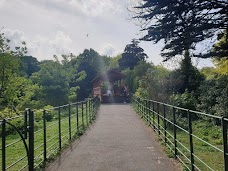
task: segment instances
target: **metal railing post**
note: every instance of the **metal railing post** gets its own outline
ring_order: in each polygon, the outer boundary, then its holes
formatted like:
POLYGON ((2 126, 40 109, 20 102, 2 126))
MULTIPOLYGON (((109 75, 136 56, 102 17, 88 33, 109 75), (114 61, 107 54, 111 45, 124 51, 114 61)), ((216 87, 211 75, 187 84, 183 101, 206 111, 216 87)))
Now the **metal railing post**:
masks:
POLYGON ((140 97, 140 110, 141 118, 143 118, 143 108, 142 99, 140 97))
POLYGON ((227 120, 226 122, 225 117, 222 117, 222 125, 223 139, 223 146, 224 160, 224 170, 227 171, 228 171, 228 159, 227 152, 228 154, 227 141, 227 120))
POLYGON ((144 101, 144 119, 146 122, 146 115, 147 117, 146 112, 146 104, 147 100, 145 98, 144 101))
POLYGON ((76 121, 77 131, 77 135, 79 132, 79 121, 78 112, 79 114, 78 109, 78 103, 76 103, 76 121))
POLYGON ((29 167, 29 171, 33 171, 34 169, 34 111, 29 110, 29 130, 28 128, 29 134, 29 157, 28 155, 29 159, 29 164, 28 162, 29 167))
POLYGON ((69 103, 68 106, 68 115, 69 119, 68 117, 69 127, 69 140, 71 140, 72 139, 71 134, 71 107, 70 109, 71 105, 69 103))
POLYGON ((86 99, 86 118, 87 128, 88 126, 88 104, 87 106, 88 101, 86 99))
POLYGON ((190 149, 190 153, 191 165, 191 170, 194 171, 195 170, 194 167, 194 157, 193 144, 192 129, 192 118, 190 113, 188 109, 187 113, 188 117, 188 122, 189 136, 190 149))
POLYGON ((81 104, 81 108, 82 112, 81 110, 82 114, 82 123, 83 131, 85 129, 84 124, 84 105, 83 107, 84 103, 82 100, 81 104))
POLYGON ((147 105, 146 104, 147 108, 147 123, 149 123, 150 110, 149 109, 149 100, 146 101, 147 105))
POLYGON ((89 105, 89 110, 90 120, 90 124, 92 121, 92 100, 90 98, 89 105))
POLYGON ((6 169, 6 121, 4 118, 2 121, 1 127, 2 125, 2 148, 1 146, 2 150, 2 171, 5 171, 6 169))
POLYGON ((139 112, 140 111, 140 107, 139 98, 136 98, 137 102, 137 111, 139 112))
POLYGON ((165 142, 165 146, 167 143, 167 129, 166 116, 166 108, 164 102, 163 104, 163 119, 164 117, 163 122, 164 130, 165 142))
POLYGON ((148 104, 149 108, 148 116, 149 118, 149 126, 151 126, 151 101, 149 99, 149 106, 148 104))
POLYGON ((45 163, 47 159, 47 153, 46 138, 46 110, 43 110, 43 143, 44 153, 43 151, 44 163, 45 163))
POLYGON ((153 128, 155 132, 155 113, 154 109, 155 111, 154 100, 152 103, 153 113, 152 111, 153 119, 153 128))
POLYGON ((157 116, 158 128, 157 126, 158 130, 158 134, 160 135, 160 106, 158 102, 157 105, 157 116))
POLYGON ((28 127, 28 110, 27 108, 24 112, 24 128, 23 132, 24 136, 24 139, 27 139, 28 127))
POLYGON ((62 108, 58 107, 58 122, 59 130, 58 128, 59 134, 59 150, 61 150, 61 109, 62 108))
POLYGON ((94 97, 92 100, 92 121, 94 118, 94 97))
POLYGON ((177 157, 177 148, 176 135, 176 118, 175 113, 175 109, 173 106, 173 131, 174 137, 173 135, 174 139, 174 153, 176 159, 177 157))

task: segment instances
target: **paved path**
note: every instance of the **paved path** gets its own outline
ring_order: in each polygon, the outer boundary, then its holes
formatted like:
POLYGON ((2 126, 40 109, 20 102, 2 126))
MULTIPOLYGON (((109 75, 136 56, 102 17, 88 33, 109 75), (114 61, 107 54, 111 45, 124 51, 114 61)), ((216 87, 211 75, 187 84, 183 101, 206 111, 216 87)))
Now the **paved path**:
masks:
POLYGON ((129 105, 114 105, 101 105, 101 107, 96 122, 84 136, 80 140, 76 140, 70 147, 69 149, 65 150, 59 158, 46 169, 46 171, 172 171, 181 170, 173 162, 173 160, 168 158, 164 153, 160 145, 154 138, 154 134, 142 121, 129 105))

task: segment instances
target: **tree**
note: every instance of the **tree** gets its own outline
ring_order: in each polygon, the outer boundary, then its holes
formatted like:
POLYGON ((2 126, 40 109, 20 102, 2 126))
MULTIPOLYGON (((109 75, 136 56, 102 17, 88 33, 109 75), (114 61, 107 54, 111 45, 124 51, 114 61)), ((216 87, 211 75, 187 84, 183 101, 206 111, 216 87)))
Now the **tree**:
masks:
POLYGON ((96 70, 97 73, 101 73, 105 72, 108 68, 110 60, 111 59, 106 56, 103 56, 99 54, 99 53, 92 49, 85 49, 83 53, 79 54, 79 56, 77 58, 78 62, 81 63, 86 63, 92 67, 92 68, 96 70))
POLYGON ((26 109, 24 108, 34 107, 32 108, 42 107, 43 105, 42 99, 43 95, 41 92, 42 92, 42 88, 37 85, 38 84, 33 84, 31 80, 24 77, 20 77, 16 76, 18 77, 11 77, 9 80, 9 85, 11 86, 7 86, 5 90, 5 99, 7 103, 8 108, 10 108, 12 112, 16 112, 26 109))
POLYGON ((52 61, 42 61, 40 65, 40 70, 37 72, 32 74, 31 78, 33 82, 41 86, 42 86, 43 93, 45 96, 45 103, 51 105, 55 106, 62 105, 68 102, 69 98, 68 100, 69 86, 70 78, 69 74, 67 70, 63 69, 63 67, 60 63, 52 61))
POLYGON ((19 57, 23 55, 27 52, 27 50, 25 42, 22 42, 22 46, 20 47, 15 47, 15 50, 12 50, 9 45, 10 41, 10 40, 5 37, 4 34, 5 33, 0 33, 0 101, 1 103, 4 102, 6 97, 5 92, 6 88, 10 86, 9 81, 12 77, 15 78, 18 74, 19 76, 19 70, 20 62, 19 57))
POLYGON ((122 55, 122 56, 123 57, 118 60, 119 66, 121 69, 130 68, 132 70, 138 63, 138 62, 146 60, 144 59, 149 57, 144 53, 144 50, 140 47, 139 46, 139 41, 133 39, 131 44, 126 45, 124 52, 122 55))
MULTIPOLYGON (((139 40, 159 42, 160 40, 164 40, 165 44, 162 50, 163 51, 161 55, 165 58, 165 61, 177 55, 183 55, 184 52, 191 50, 195 50, 196 44, 204 40, 212 37, 217 34, 216 30, 223 30, 228 28, 228 3, 223 0, 219 1, 215 0, 208 0, 204 1, 200 0, 192 0, 188 1, 182 0, 168 0, 164 1, 158 0, 142 0, 140 4, 134 7, 136 10, 136 14, 134 18, 139 19, 144 22, 142 31, 146 31, 146 34, 139 40)), ((191 56, 197 56, 196 54, 191 56)), ((186 59, 189 56, 185 56, 186 59)))
POLYGON ((110 63, 109 67, 112 69, 119 68, 119 65, 118 60, 123 57, 122 56, 121 54, 118 55, 114 57, 111 57, 110 59, 110 63))
POLYGON ((141 78, 139 81, 139 86, 136 92, 136 94, 144 98, 146 98, 163 101, 163 102, 167 101, 169 93, 167 90, 169 82, 168 77, 170 73, 170 71, 162 66, 151 66, 147 71, 141 78))
POLYGON ((223 32, 225 33, 220 34, 220 36, 218 36, 218 41, 213 47, 211 51, 211 54, 214 56, 214 60, 213 61, 216 67, 215 70, 218 74, 227 75, 228 75, 228 45, 227 32, 223 32))
POLYGON ((106 56, 101 56, 99 53, 92 49, 85 49, 83 53, 82 53, 77 57, 72 59, 70 63, 73 65, 77 65, 77 69, 76 69, 78 73, 85 73, 83 80, 80 80, 80 78, 78 74, 75 78, 80 81, 71 82, 70 85, 72 87, 79 87, 79 89, 77 91, 77 99, 79 100, 83 100, 91 95, 92 91, 92 81, 97 75, 102 73, 106 71, 109 67, 110 58, 109 58, 106 56))
POLYGON ((31 73, 38 72, 40 69, 38 60, 34 57, 30 56, 22 56, 21 58, 20 56, 21 64, 20 71, 24 71, 26 73, 27 77, 29 77, 33 74, 31 73))
POLYGON ((227 85, 228 80, 228 76, 223 76, 216 78, 207 80, 200 86, 200 90, 201 94, 200 94, 198 106, 198 110, 202 111, 206 113, 213 114, 219 116, 223 116, 227 117, 228 115, 228 83, 227 85))

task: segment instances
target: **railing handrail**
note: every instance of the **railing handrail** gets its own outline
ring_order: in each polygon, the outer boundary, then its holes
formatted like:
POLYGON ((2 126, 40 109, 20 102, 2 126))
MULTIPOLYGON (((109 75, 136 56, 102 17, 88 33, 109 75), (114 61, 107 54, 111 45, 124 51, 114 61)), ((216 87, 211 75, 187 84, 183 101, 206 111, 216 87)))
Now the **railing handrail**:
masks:
MULTIPOLYGON (((217 119, 221 119, 224 117, 218 116, 217 116, 203 112, 201 112, 185 108, 180 107, 166 103, 157 101, 156 100, 148 99, 143 98, 135 95, 133 93, 132 95, 142 100, 145 100, 153 102, 164 105, 171 107, 173 107, 177 109, 183 110, 187 112, 188 111, 192 113, 200 114, 206 116, 212 117, 217 119)), ((227 120, 228 122, 228 117, 227 120)))

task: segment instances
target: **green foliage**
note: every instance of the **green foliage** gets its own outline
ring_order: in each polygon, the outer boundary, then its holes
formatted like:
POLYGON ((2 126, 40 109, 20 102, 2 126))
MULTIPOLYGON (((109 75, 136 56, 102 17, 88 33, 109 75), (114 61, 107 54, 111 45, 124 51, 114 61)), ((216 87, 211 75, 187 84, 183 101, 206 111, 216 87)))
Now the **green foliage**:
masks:
POLYGON ((122 55, 122 56, 123 57, 118 60, 119 66, 121 69, 125 69, 128 68, 132 70, 140 61, 144 61, 146 57, 147 59, 148 57, 144 52, 144 50, 140 47, 139 46, 139 41, 133 39, 131 44, 126 45, 124 52, 122 55))
POLYGON ((45 100, 46 104, 50 104, 51 105, 56 106, 64 104, 68 102, 68 93, 70 77, 67 70, 65 70, 61 64, 57 62, 51 61, 43 61, 40 65, 40 71, 35 73, 30 77, 33 81, 33 82, 41 86, 42 86, 43 92, 45 96, 45 100))
POLYGON ((79 89, 77 89, 77 100, 81 101, 90 96, 92 92, 92 81, 97 75, 102 73, 106 71, 109 67, 110 58, 109 58, 106 56, 102 56, 98 54, 95 50, 91 49, 85 49, 83 53, 82 53, 76 58, 74 58, 69 62, 73 65, 77 65, 77 69, 78 75, 75 76, 76 81, 70 83, 70 87, 79 87, 79 89))
POLYGON ((220 30, 227 29, 228 25, 227 20, 221 20, 221 18, 227 18, 227 3, 224 1, 220 1, 220 2, 208 0, 204 1, 197 0, 193 1, 177 0, 168 0, 164 1, 158 0, 143 0, 138 3, 139 5, 134 6, 135 14, 134 19, 138 19, 141 21, 142 29, 145 33, 141 40, 159 42, 160 40, 164 40, 165 44, 162 50, 163 50, 162 56, 167 60, 177 55, 182 55, 186 50, 190 50, 194 51, 197 43, 212 37, 218 32, 215 31, 220 30))
POLYGON ((21 64, 20 68, 20 72, 22 72, 26 73, 26 76, 29 77, 33 74, 32 73, 38 72, 40 69, 38 60, 34 57, 30 56, 24 56, 20 57, 21 64))
POLYGON ((167 101, 168 96, 169 92, 168 91, 169 79, 167 79, 170 73, 171 72, 162 66, 158 66, 154 67, 153 66, 149 68, 148 68, 144 76, 138 77, 140 78, 139 82, 139 86, 136 92, 139 96, 145 98, 154 99, 162 101, 167 101))
POLYGON ((140 80, 145 74, 149 68, 153 68, 153 65, 145 62, 146 61, 142 61, 138 63, 139 64, 135 66, 133 70, 127 69, 122 72, 127 76, 125 80, 125 82, 130 92, 134 93, 139 86, 139 82, 140 80))
POLYGON ((228 76, 222 76, 217 79, 206 80, 200 87, 200 89, 201 95, 200 93, 199 100, 198 109, 206 113, 215 114, 213 115, 222 116, 228 116, 228 112, 227 114, 228 108, 228 83, 227 85, 228 80, 228 76))
POLYGON ((211 67, 205 67, 201 69, 200 72, 205 78, 205 79, 209 80, 207 79, 211 79, 215 77, 216 75, 215 68, 211 67))
POLYGON ((176 69, 170 76, 170 82, 171 80, 170 89, 175 93, 184 93, 185 91, 198 93, 197 92, 198 88, 203 80, 204 80, 204 76, 199 72, 197 68, 192 65, 191 60, 188 56, 182 60, 180 64, 180 68, 176 69))
POLYGON ((215 72, 221 75, 225 75, 228 76, 228 57, 224 57, 220 59, 214 59, 213 62, 215 64, 216 68, 215 67, 215 72))
POLYGON ((119 67, 119 65, 118 60, 123 57, 122 56, 121 54, 114 57, 111 57, 110 60, 110 66, 109 64, 110 69, 120 68, 119 67))
POLYGON ((37 107, 36 105, 34 106, 34 101, 37 100, 38 96, 42 97, 42 95, 40 93, 41 89, 37 84, 33 84, 32 81, 23 77, 12 77, 8 82, 10 86, 8 86, 5 90, 5 100, 9 106, 13 106, 15 111, 19 111, 24 109, 26 105, 27 109, 29 107, 37 107))
MULTIPOLYGON (((170 97, 170 101, 172 105, 187 109, 192 110, 196 110, 197 99, 196 99, 192 93, 185 92, 181 94, 175 94, 171 96, 170 97)), ((183 117, 187 117, 186 115, 183 117)))
POLYGON ((77 100, 77 91, 81 88, 78 86, 76 87, 71 87, 69 90, 69 101, 72 102, 76 102, 77 100))

